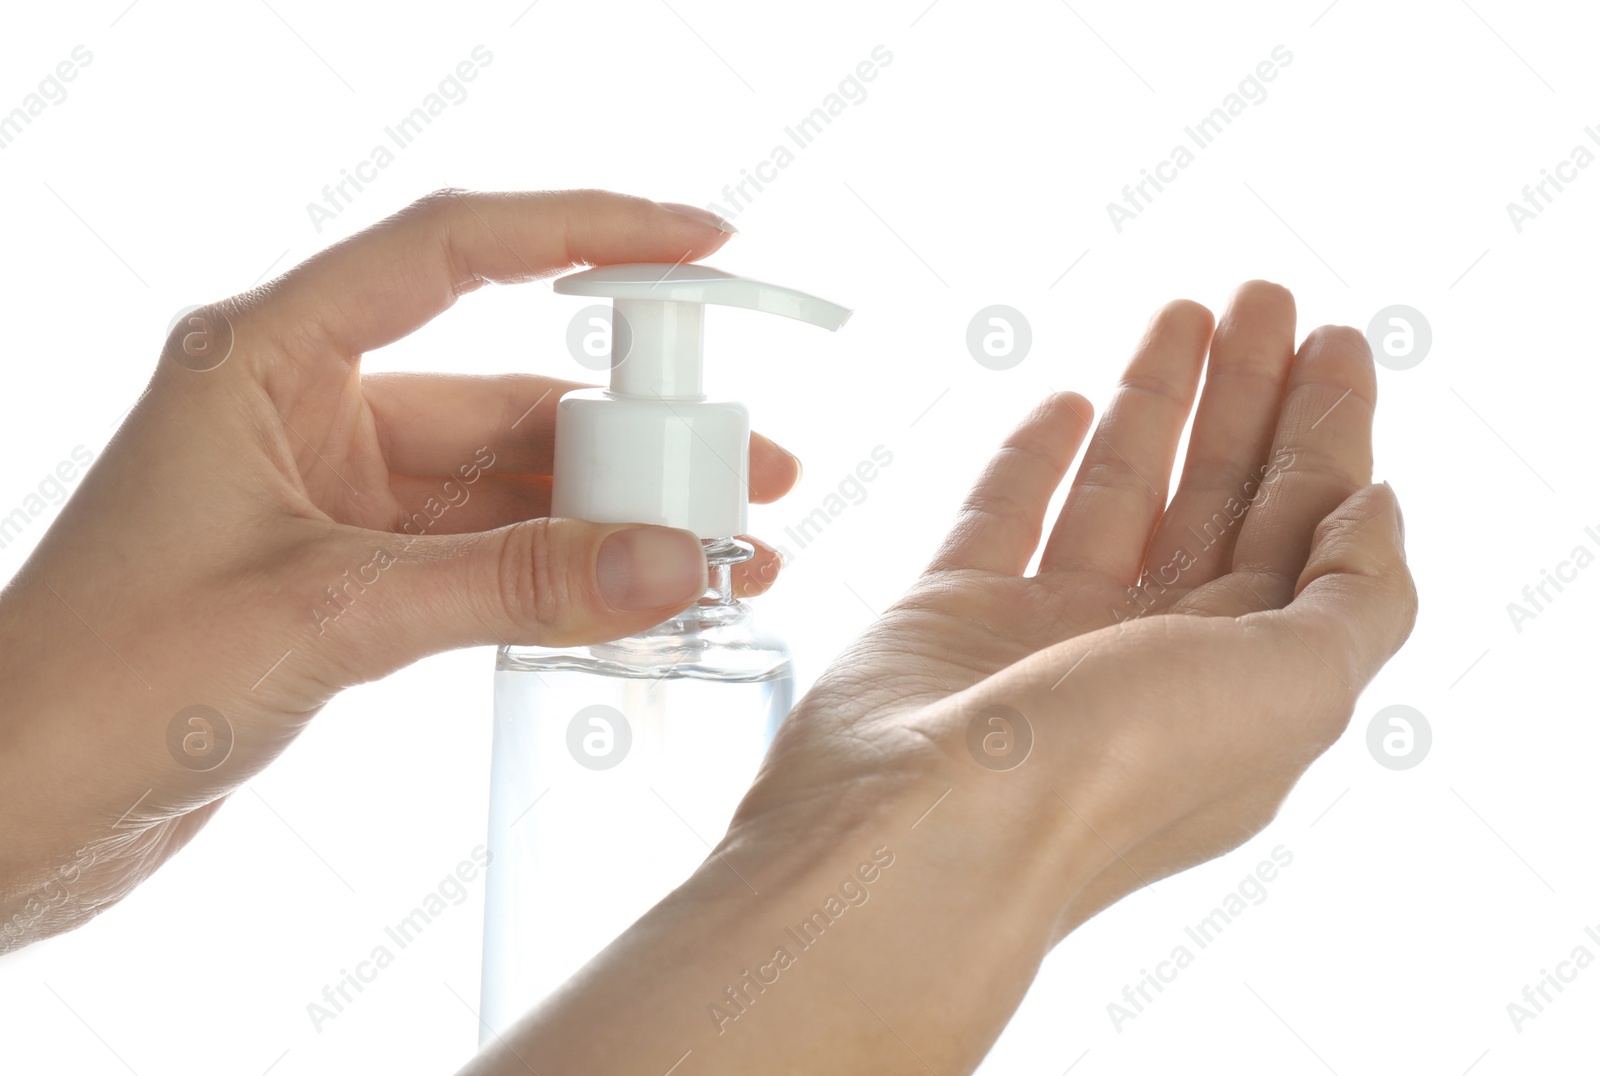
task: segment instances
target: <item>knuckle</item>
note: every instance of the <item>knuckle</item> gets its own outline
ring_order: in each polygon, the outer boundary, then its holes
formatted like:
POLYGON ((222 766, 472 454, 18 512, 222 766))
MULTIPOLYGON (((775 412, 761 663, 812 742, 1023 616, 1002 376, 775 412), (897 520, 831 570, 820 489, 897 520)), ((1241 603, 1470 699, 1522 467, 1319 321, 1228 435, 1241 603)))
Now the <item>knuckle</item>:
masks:
POLYGON ((1011 436, 1001 447, 992 465, 993 469, 1001 469, 1011 472, 1037 470, 1045 474, 1058 474, 1068 461, 1061 460, 1062 451, 1060 445, 1052 441, 1046 434, 1019 432, 1011 436))
MULTIPOLYGON (((1349 459, 1336 449, 1325 447, 1309 436, 1297 442, 1288 442, 1281 446, 1291 459, 1292 469, 1286 467, 1282 481, 1296 481, 1296 488, 1314 490, 1319 495, 1330 498, 1329 509, 1337 508, 1353 492, 1365 485, 1365 477, 1355 469, 1362 461, 1349 459)), ((1304 409, 1315 412, 1315 404, 1304 409)))
POLYGON ((1216 502, 1220 504, 1227 498, 1241 497, 1252 498, 1247 488, 1252 481, 1263 484, 1260 468, 1243 460, 1221 455, 1198 454, 1187 464, 1182 484, 1194 493, 1203 495, 1206 503, 1216 502))
POLYGON ((453 213, 461 198, 467 192, 460 188, 445 187, 437 189, 419 198, 401 211, 401 216, 436 218, 453 213))
POLYGON ((217 301, 187 311, 176 320, 164 342, 161 355, 163 362, 178 365, 193 371, 207 371, 221 365, 233 351, 238 333, 236 326, 251 310, 252 300, 248 294, 217 301))
POLYGON ((1032 524, 1037 529, 1036 520, 1040 515, 1031 504, 1003 490, 987 489, 973 492, 964 503, 962 509, 963 513, 995 521, 1025 525, 1032 524))
POLYGON ((504 613, 510 623, 522 629, 549 629, 560 625, 567 598, 567 581, 556 565, 549 519, 535 519, 511 529, 505 537, 498 562, 498 592, 504 613))
POLYGON ((1119 459, 1091 458, 1082 463, 1075 479, 1075 484, 1086 489, 1106 491, 1115 494, 1135 497, 1142 503, 1158 498, 1136 473, 1119 459))
POLYGON ((1312 549, 1338 542, 1342 536, 1349 533, 1354 521, 1345 505, 1341 504, 1317 522, 1313 530, 1312 549))
POLYGON ((1183 385, 1174 382, 1171 378, 1128 371, 1119 379, 1118 388, 1123 392, 1145 396, 1187 411, 1192 401, 1192 392, 1183 385))

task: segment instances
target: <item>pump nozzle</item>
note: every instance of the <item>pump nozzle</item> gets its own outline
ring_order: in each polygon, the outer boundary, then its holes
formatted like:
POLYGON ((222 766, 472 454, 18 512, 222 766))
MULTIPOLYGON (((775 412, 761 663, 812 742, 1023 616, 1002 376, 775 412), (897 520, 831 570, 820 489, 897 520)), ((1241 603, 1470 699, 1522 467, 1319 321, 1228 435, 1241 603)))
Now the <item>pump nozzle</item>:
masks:
POLYGON ((749 420, 742 403, 706 401, 702 388, 703 306, 713 304, 758 310, 837 330, 850 318, 851 310, 796 290, 744 278, 701 265, 631 264, 598 267, 563 277, 553 285, 557 293, 613 298, 611 379, 609 390, 579 390, 565 395, 558 406, 553 495, 553 514, 602 522, 652 523, 689 529, 706 539, 743 534, 747 524, 749 420))
POLYGON ((852 315, 849 309, 793 289, 767 284, 700 265, 625 264, 599 267, 563 277, 553 287, 558 293, 613 298, 611 391, 616 394, 654 398, 691 398, 701 395, 703 310, 705 304, 747 308, 808 322, 835 331, 852 315))

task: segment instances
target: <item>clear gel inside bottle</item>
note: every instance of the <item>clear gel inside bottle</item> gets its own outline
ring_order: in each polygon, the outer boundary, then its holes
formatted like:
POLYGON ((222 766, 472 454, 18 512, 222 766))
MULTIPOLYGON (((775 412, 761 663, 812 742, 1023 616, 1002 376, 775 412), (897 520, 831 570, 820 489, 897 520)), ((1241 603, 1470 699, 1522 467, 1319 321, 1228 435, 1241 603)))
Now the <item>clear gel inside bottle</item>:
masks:
POLYGON ((502 1033, 695 870, 722 837, 734 810, 754 776, 770 736, 792 705, 793 680, 789 649, 758 630, 749 607, 732 596, 731 570, 754 552, 746 542, 725 538, 705 541, 711 581, 702 601, 654 628, 618 642, 575 648, 501 647, 496 678, 480 1042, 502 1033))

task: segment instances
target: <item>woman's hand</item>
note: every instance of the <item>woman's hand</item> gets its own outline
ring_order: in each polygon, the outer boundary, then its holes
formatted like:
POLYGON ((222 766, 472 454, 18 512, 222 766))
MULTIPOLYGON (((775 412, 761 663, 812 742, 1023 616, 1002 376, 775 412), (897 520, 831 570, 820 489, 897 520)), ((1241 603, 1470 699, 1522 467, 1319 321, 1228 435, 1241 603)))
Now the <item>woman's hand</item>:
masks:
POLYGON ((1274 284, 1245 284, 1216 333, 1204 307, 1175 302, 1155 317, 1090 445, 1034 576, 1024 574, 1042 534, 1046 506, 1090 425, 1088 403, 1072 394, 1046 399, 1006 442, 961 509, 956 526, 925 576, 828 670, 786 721, 727 836, 705 867, 473 1066, 471 1072, 660 1070, 692 1055, 694 1072, 960 1073, 974 1068, 1023 996, 1044 954, 1076 925, 1134 889, 1235 847, 1268 823, 1288 789, 1345 727, 1360 690, 1407 637, 1416 611, 1398 506, 1387 485, 1369 485, 1375 377, 1366 342, 1354 329, 1317 329, 1295 354, 1293 298, 1274 284), (1210 363, 1182 479, 1169 505, 1167 480, 1210 351, 1210 363), (625 1044, 595 1033, 608 1024, 631 1029, 625 1044))
POLYGON ((1354 329, 1325 327, 1310 333, 1296 355, 1293 296, 1276 284, 1244 284, 1215 334, 1210 312, 1195 303, 1173 302, 1154 318, 1095 433, 1033 575, 1024 574, 1041 538, 1045 509, 1090 425, 1090 404, 1071 393, 1047 399, 1007 440, 961 508, 955 528, 923 578, 823 675, 780 737, 741 819, 751 821, 809 774, 821 774, 836 796, 859 780, 883 781, 879 754, 904 755, 906 739, 968 763, 967 722, 990 704, 1014 709, 1011 731, 983 720, 977 742, 1000 752, 984 762, 1004 773, 1031 728, 1040 757, 1025 772, 1060 785, 1067 768, 1090 761, 1097 788, 1116 771, 1129 800, 1084 823, 1125 838, 1116 846, 1129 888, 1230 849, 1265 824, 1295 778, 1342 731, 1360 688, 1409 633, 1416 598, 1400 552, 1400 512, 1388 487, 1369 487, 1376 380, 1366 339, 1354 329), (1167 503, 1175 453, 1205 369, 1206 379, 1177 492, 1167 503), (1172 818, 1157 810, 1145 833, 1129 828, 1147 807, 1170 800, 1172 818), (1153 691, 1167 702, 1135 720, 1131 700, 1153 691), (857 768, 812 765, 817 754, 858 759, 857 768), (1259 715, 1223 702, 1256 698, 1259 715), (1271 775, 1250 768, 1251 759, 1283 766, 1271 775), (1101 704, 1074 704, 1093 685, 1101 704), (1203 809, 1215 816, 1203 827, 1189 814, 1203 809))
MULTIPOLYGON (((172 334, 148 390, 0 602, 0 668, 8 693, 0 718, 0 950, 77 924, 126 892, 187 840, 227 794, 273 759, 334 693, 450 647, 490 643, 569 645, 623 637, 674 614, 703 591, 707 571, 698 541, 686 531, 544 519, 548 515, 555 403, 573 384, 544 377, 362 376, 361 355, 407 335, 484 283, 525 281, 587 263, 696 260, 718 249, 729 236, 708 212, 599 192, 481 195, 442 191, 319 255, 268 286, 194 312, 172 334)), ((751 449, 751 498, 768 502, 789 490, 799 473, 795 459, 758 436, 751 449)), ((765 547, 745 567, 745 583, 769 579, 777 556, 765 547)))

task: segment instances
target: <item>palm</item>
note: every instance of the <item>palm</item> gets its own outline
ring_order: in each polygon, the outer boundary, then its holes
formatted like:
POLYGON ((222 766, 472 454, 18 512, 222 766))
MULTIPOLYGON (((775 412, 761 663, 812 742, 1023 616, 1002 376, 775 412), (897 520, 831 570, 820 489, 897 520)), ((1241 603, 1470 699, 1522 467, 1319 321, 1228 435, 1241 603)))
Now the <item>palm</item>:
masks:
MULTIPOLYGON (((1026 577, 966 569, 931 570, 867 632, 850 652, 851 662, 870 657, 885 693, 908 709, 964 689, 1056 643, 1132 619, 1169 613, 1203 615, 1232 611, 1231 591, 1247 582, 1241 578, 1224 576, 1194 590, 1167 587, 1159 594, 1152 588, 1131 598, 1129 584, 1098 571, 1073 571, 1026 577)), ((819 686, 826 691, 826 676, 819 686)))
POLYGON ((303 390, 295 392, 289 407, 281 410, 281 427, 266 434, 291 452, 293 464, 289 474, 309 501, 335 521, 371 529, 390 529, 403 511, 398 488, 402 481, 387 459, 377 433, 377 420, 356 376, 337 384, 317 384, 317 377, 303 390))
POLYGON ((905 697, 908 704, 959 691, 1052 644, 1115 623, 1113 610, 1126 595, 1127 586, 1099 572, 1067 572, 1044 577, 1021 577, 986 571, 956 568, 930 571, 868 632, 868 639, 888 652, 900 649, 905 674, 918 683, 905 697))
MULTIPOLYGON (((554 413, 559 398, 578 383, 534 376, 360 375, 359 360, 308 342, 296 354, 253 356, 242 346, 230 362, 260 364, 266 372, 245 382, 234 403, 242 411, 238 429, 251 432, 251 447, 286 484, 273 486, 289 510, 368 530, 449 535, 490 529, 549 513, 554 413)), ((768 499, 782 491, 760 490, 768 499)))
POLYGON ((861 718, 884 718, 962 691, 1056 643, 1128 620, 1163 614, 1227 615, 1282 605, 1291 597, 1317 522, 1370 477, 1371 365, 1364 341, 1350 330, 1314 333, 1295 357, 1293 299, 1275 285, 1244 286, 1213 340, 1209 313, 1193 304, 1171 304, 1155 320, 1125 374, 1122 390, 1099 424, 1034 575, 1024 575, 1044 528, 1044 510, 1089 427, 1088 404, 1067 394, 1048 400, 1009 438, 967 499, 952 533, 927 573, 821 677, 812 697, 821 712, 845 713, 853 735, 861 718), (1208 348, 1211 360, 1182 479, 1169 504, 1166 493, 1178 442, 1198 391, 1208 348))
POLYGON ((312 354, 291 365, 296 372, 285 378, 276 378, 261 389, 257 404, 273 413, 256 427, 264 453, 304 503, 336 522, 369 529, 391 530, 404 514, 403 497, 407 483, 400 468, 392 464, 379 437, 379 417, 365 391, 356 360, 346 364, 330 355, 312 354))

